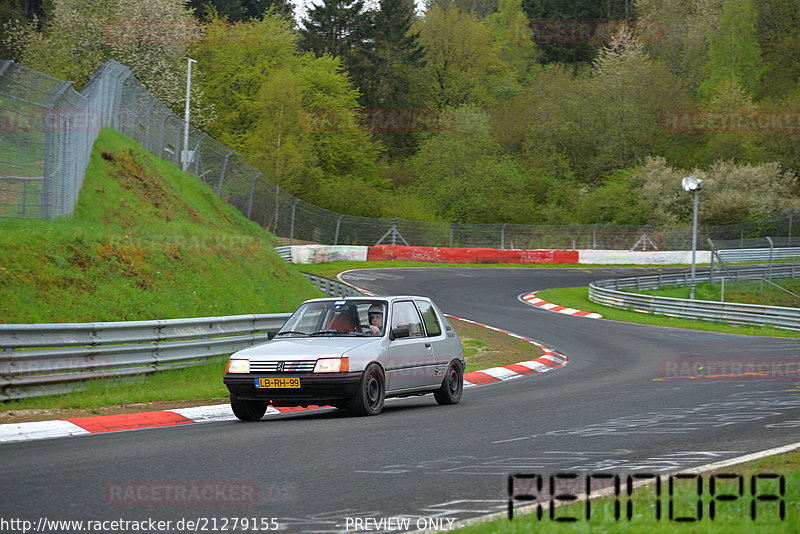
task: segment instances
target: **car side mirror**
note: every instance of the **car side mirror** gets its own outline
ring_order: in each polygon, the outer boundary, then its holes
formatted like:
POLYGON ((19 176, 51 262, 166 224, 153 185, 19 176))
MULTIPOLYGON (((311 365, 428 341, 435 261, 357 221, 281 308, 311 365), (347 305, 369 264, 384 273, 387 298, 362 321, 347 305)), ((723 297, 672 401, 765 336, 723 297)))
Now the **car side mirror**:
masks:
POLYGON ((392 329, 390 333, 390 339, 393 340, 397 338, 405 338, 410 336, 408 327, 397 327, 392 329))

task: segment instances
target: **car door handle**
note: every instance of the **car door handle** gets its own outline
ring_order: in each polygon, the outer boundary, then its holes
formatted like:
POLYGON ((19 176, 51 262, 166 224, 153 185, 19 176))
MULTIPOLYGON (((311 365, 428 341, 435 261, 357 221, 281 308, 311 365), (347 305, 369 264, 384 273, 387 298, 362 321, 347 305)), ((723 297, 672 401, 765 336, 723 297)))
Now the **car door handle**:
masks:
POLYGON ((431 344, 429 343, 425 343, 425 347, 427 348, 431 348, 431 344))

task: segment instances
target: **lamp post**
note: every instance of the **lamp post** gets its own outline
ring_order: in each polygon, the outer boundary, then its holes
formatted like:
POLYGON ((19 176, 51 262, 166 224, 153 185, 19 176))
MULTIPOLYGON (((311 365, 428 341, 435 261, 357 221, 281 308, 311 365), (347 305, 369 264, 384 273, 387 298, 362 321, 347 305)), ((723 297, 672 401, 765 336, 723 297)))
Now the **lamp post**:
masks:
POLYGON ((692 252, 691 275, 690 299, 695 299, 696 259, 697 237, 697 224, 698 202, 698 192, 702 189, 703 181, 694 175, 691 175, 682 179, 682 186, 685 191, 694 193, 693 225, 692 238, 692 252))
POLYGON ((192 63, 197 61, 187 57, 187 75, 186 96, 184 124, 184 139, 182 157, 182 170, 186 173, 191 157, 188 149, 189 137, 189 127, 190 105, 191 72, 192 67, 192 63))

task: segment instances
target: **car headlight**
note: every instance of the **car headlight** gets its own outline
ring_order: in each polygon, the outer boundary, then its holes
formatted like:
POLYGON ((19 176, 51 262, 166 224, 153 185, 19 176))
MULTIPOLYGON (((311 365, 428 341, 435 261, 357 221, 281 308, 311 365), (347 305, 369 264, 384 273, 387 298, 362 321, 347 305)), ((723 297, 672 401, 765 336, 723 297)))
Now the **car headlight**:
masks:
POLYGON ((317 360, 315 367, 313 372, 317 373, 338 372, 349 372, 349 360, 346 356, 341 358, 326 358, 317 360))
POLYGON ((250 373, 250 361, 247 359, 229 359, 227 366, 226 373, 250 373))

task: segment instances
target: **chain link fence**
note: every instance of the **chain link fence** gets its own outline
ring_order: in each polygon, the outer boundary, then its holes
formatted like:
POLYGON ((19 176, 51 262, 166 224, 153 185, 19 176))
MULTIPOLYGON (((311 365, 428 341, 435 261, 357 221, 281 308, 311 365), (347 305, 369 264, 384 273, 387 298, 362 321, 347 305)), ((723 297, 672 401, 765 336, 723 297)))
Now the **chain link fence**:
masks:
MULTIPOLYGON (((684 250, 691 247, 691 227, 662 227, 603 225, 449 224, 344 215, 302 201, 282 189, 235 151, 190 125, 188 143, 184 143, 184 121, 158 100, 122 65, 111 59, 102 65, 80 93, 64 82, 7 61, 0 62, 0 117, 3 121, 0 142, 0 217, 49 218, 73 213, 93 143, 101 126, 109 126, 138 141, 147 151, 184 168, 251 219, 291 243, 302 242, 341 245, 393 244, 397 245, 545 249, 684 250)), ((707 237, 716 240, 738 240, 743 245, 745 240, 769 236, 792 236, 797 210, 752 223, 701 228, 699 242, 704 249, 707 237)))

